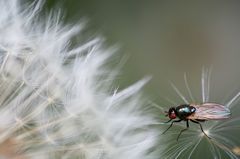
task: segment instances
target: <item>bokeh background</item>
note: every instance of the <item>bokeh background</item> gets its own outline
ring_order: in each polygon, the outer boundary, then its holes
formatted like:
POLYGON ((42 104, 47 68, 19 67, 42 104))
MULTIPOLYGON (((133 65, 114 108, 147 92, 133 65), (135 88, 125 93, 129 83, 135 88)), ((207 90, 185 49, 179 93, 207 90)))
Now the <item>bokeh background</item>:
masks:
POLYGON ((127 59, 123 67, 122 75, 118 77, 121 84, 126 85, 135 81, 146 75, 151 75, 154 77, 147 87, 152 92, 155 97, 161 96, 162 92, 168 91, 169 87, 168 81, 172 81, 178 85, 183 85, 183 75, 185 71, 189 79, 194 84, 193 90, 196 89, 196 94, 200 88, 194 88, 200 80, 201 72, 202 67, 212 67, 212 71, 215 78, 213 83, 221 83, 216 86, 220 93, 223 89, 225 91, 220 96, 226 95, 239 88, 239 82, 240 69, 239 71, 240 49, 240 21, 239 17, 240 13, 240 1, 189 1, 150 1, 134 0, 130 1, 104 0, 99 1, 97 0, 51 0, 46 2, 49 9, 63 7, 66 22, 75 23, 80 19, 87 20, 88 35, 93 36, 100 34, 106 38, 106 41, 110 46, 114 44, 120 47, 119 51, 122 55, 118 57, 125 56, 127 59))
MULTIPOLYGON (((64 20, 68 23, 75 23, 81 19, 87 22, 87 28, 82 36, 91 37, 98 35, 105 37, 106 45, 119 47, 119 53, 113 61, 117 63, 121 61, 125 62, 118 78, 117 84, 123 87, 132 83, 147 75, 154 77, 146 87, 147 95, 156 103, 166 109, 172 105, 171 101, 181 104, 183 102, 171 87, 169 81, 173 82, 182 92, 189 99, 184 81, 184 73, 186 73, 195 101, 190 101, 198 103, 202 101, 201 90, 201 72, 203 67, 211 69, 210 98, 212 102, 223 103, 227 103, 240 89, 240 17, 240 1, 193 1, 189 0, 183 1, 167 1, 153 0, 149 1, 137 0, 126 1, 114 0, 48 0, 46 5, 48 9, 64 8, 64 20)), ((237 108, 235 113, 239 112, 239 108, 237 108)))

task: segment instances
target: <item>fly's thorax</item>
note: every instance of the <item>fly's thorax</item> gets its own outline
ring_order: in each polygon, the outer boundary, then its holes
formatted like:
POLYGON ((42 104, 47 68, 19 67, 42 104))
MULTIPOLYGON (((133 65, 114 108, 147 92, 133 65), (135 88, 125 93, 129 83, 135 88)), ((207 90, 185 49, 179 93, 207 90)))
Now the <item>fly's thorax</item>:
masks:
POLYGON ((196 111, 196 108, 193 106, 186 104, 181 105, 177 106, 175 110, 176 110, 176 113, 179 118, 183 120, 185 120, 185 119, 196 111))

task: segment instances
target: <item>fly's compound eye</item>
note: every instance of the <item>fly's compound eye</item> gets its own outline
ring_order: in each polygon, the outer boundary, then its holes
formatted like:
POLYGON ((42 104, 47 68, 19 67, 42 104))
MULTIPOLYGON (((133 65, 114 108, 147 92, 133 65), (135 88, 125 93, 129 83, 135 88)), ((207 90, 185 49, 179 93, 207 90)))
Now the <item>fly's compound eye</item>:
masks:
POLYGON ((174 111, 171 111, 169 114, 169 118, 171 119, 175 119, 176 117, 176 115, 174 111))

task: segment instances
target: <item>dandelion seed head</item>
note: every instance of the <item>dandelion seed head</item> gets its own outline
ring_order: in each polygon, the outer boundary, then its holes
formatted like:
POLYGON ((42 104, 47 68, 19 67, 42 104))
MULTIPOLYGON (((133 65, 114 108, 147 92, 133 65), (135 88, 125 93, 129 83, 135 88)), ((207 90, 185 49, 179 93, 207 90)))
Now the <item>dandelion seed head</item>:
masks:
POLYGON ((9 151, 3 152, 0 149, 0 155, 6 157, 19 158, 48 159, 61 158, 68 159, 79 158, 84 159, 109 158, 116 159, 129 158, 134 159, 151 158, 147 153, 154 144, 156 132, 148 127, 153 121, 149 114, 142 109, 146 102, 140 92, 142 88, 150 79, 147 77, 132 85, 124 89, 120 90, 114 85, 114 80, 118 70, 108 64, 114 54, 114 48, 107 49, 104 46, 102 38, 97 38, 81 43, 77 46, 72 46, 71 39, 80 35, 84 24, 80 23, 72 26, 61 23, 60 14, 52 12, 49 16, 41 16, 41 9, 44 5, 42 1, 35 1, 31 3, 24 3, 23 1, 11 0, 7 1, 1 0, 0 5, 3 7, 0 11, 0 87, 1 91, 0 102, 0 148, 5 145, 6 147, 9 143, 13 143, 17 146, 8 147, 9 151), (7 154, 10 150, 18 153, 7 154))

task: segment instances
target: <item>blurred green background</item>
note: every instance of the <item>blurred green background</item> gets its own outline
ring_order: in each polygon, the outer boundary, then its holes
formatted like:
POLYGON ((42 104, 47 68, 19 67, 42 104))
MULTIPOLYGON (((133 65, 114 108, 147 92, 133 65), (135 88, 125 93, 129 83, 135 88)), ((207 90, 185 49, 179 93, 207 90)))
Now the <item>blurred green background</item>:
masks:
POLYGON ((240 35, 240 21, 239 17, 240 13, 240 1, 168 1, 152 0, 148 1, 138 0, 125 1, 115 0, 51 0, 47 1, 49 9, 63 7, 66 21, 71 23, 75 23, 83 18, 88 20, 87 26, 91 36, 99 34, 105 37, 108 45, 117 44, 121 48, 119 52, 127 57, 127 61, 119 78, 120 84, 127 85, 147 75, 152 75, 153 78, 146 88, 152 93, 154 98, 167 95, 171 96, 175 92, 168 91, 170 87, 168 81, 170 80, 181 88, 184 87, 183 73, 186 72, 196 98, 200 100, 200 82, 201 70, 203 66, 213 68, 213 84, 216 91, 216 100, 224 98, 228 99, 239 87, 239 79, 240 71, 239 67, 240 53, 240 35), (222 91, 225 92, 223 97, 222 91))
MULTIPOLYGON (((240 1, 197 1, 187 0, 183 1, 141 0, 131 0, 127 1, 121 0, 48 0, 46 6, 50 9, 64 8, 64 13, 67 23, 75 23, 82 19, 88 20, 86 33, 92 37, 96 35, 101 35, 106 38, 106 43, 110 46, 115 45, 119 46, 121 55, 117 55, 116 63, 120 62, 122 57, 126 56, 127 60, 118 79, 122 88, 138 80, 147 75, 151 75, 153 78, 147 86, 146 90, 151 97, 157 104, 163 106, 166 110, 172 105, 171 100, 179 104, 184 103, 170 86, 169 81, 172 81, 187 98, 190 99, 184 82, 184 73, 186 73, 195 101, 190 101, 197 103, 202 102, 201 91, 201 71, 203 67, 212 69, 210 89, 210 101, 223 104, 227 103, 240 89, 240 17, 240 1)), ((239 108, 236 107, 233 116, 238 116, 239 108)))

